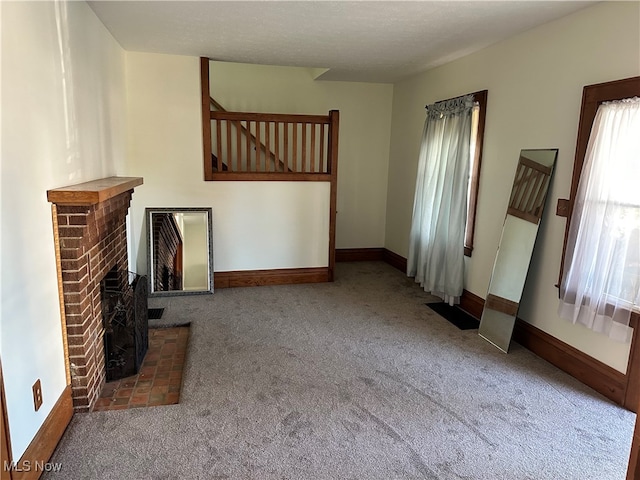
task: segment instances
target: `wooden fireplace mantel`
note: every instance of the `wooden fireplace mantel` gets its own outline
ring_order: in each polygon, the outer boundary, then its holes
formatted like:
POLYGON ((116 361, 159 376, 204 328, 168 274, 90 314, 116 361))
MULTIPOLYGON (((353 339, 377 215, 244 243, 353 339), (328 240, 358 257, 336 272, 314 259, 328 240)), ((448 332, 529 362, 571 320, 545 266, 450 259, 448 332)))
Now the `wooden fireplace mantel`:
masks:
POLYGON ((88 205, 92 205, 103 202, 122 193, 132 189, 140 185, 144 182, 142 177, 121 177, 113 176, 70 186, 53 189, 47 191, 47 198, 49 202, 59 205, 75 205, 79 206, 88 205))

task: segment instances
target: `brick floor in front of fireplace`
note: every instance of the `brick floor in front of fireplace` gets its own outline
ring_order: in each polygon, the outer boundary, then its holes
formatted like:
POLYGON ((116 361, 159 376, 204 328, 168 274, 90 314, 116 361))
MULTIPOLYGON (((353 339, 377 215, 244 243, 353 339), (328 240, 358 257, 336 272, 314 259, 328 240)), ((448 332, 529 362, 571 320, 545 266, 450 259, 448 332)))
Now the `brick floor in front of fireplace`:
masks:
POLYGON ((183 368, 189 333, 189 326, 166 328, 149 328, 149 348, 138 374, 119 380, 106 383, 98 399, 93 407, 93 411, 118 410, 142 407, 177 404, 179 401, 183 368))

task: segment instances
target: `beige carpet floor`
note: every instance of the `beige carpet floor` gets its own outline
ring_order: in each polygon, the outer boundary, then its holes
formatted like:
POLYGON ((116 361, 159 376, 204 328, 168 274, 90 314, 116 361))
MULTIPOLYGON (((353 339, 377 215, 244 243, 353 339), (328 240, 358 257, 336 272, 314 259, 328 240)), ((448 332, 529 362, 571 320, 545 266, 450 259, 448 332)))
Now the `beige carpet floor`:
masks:
POLYGON ((403 479, 624 480, 635 417, 518 345, 506 356, 480 338, 475 330, 460 331, 424 305, 432 299, 403 274, 380 262, 338 264, 335 283, 217 290, 214 295, 153 299, 151 307, 166 307, 161 324, 192 323, 179 405, 76 414, 51 461, 63 463, 61 473, 44 475, 48 479, 403 479))

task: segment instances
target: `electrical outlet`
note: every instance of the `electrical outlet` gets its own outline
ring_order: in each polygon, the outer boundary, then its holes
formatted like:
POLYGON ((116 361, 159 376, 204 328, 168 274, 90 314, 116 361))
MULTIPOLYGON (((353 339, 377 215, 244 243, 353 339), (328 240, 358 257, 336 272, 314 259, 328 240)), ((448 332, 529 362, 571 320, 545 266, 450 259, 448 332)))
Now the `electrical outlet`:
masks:
POLYGON ((32 388, 33 394, 34 405, 35 411, 38 411, 42 404, 43 403, 42 396, 41 382, 39 378, 34 384, 32 388))

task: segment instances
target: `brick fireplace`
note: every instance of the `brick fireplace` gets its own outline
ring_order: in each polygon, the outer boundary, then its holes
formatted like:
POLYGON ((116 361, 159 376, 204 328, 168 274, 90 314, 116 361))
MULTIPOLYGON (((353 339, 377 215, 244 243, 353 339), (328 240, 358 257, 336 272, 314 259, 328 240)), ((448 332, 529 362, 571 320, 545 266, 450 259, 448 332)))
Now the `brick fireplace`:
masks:
POLYGON ((76 412, 85 412, 90 410, 97 399, 105 382, 104 324, 102 312, 104 280, 109 273, 109 282, 118 284, 123 287, 127 284, 129 271, 127 249, 126 220, 134 187, 143 183, 140 177, 110 177, 104 179, 47 191, 48 200, 53 203, 53 218, 61 297, 61 309, 68 366, 68 379, 71 383, 74 408, 76 412))

